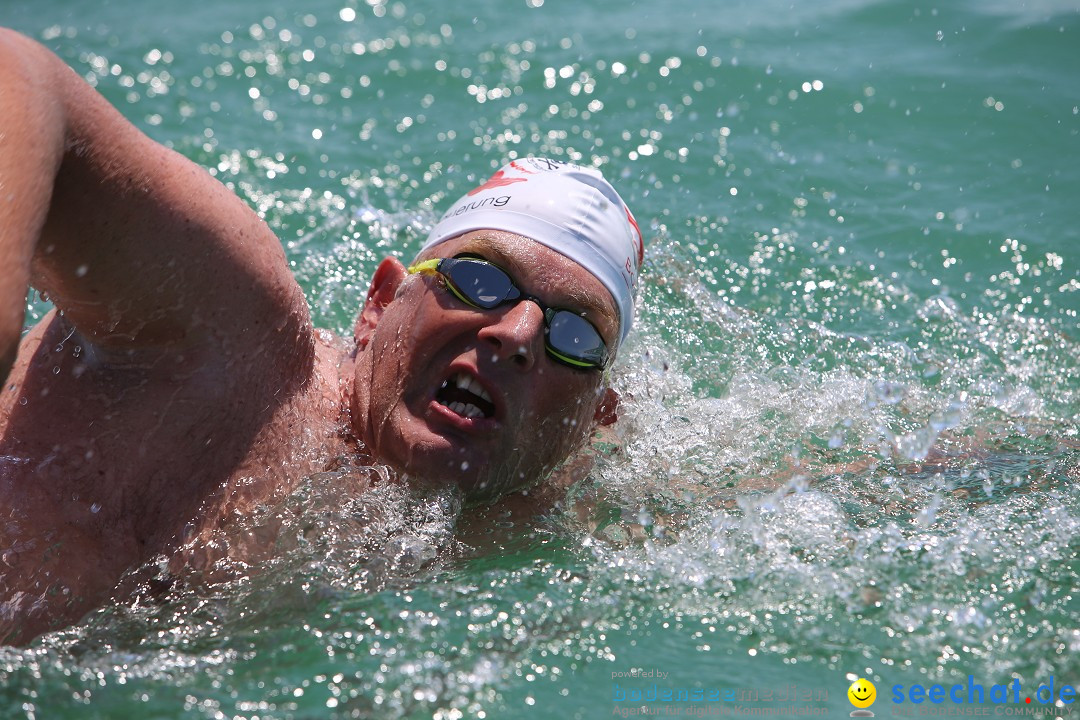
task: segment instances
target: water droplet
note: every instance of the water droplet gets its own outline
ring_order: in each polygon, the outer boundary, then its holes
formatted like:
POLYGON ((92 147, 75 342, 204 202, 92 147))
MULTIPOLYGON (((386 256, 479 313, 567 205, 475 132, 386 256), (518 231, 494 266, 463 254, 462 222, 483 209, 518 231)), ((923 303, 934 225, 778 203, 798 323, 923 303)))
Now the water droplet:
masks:
POLYGON ((935 494, 928 505, 917 513, 916 522, 921 526, 925 528, 931 526, 935 521, 941 506, 941 499, 940 495, 935 494))
POLYGON ((96 503, 96 502, 91 505, 90 510, 91 513, 96 514, 100 512, 101 508, 101 507, 100 503, 96 503))
POLYGON ((882 381, 875 384, 875 391, 878 398, 882 403, 889 405, 894 405, 900 402, 903 398, 905 389, 903 384, 892 382, 882 381))

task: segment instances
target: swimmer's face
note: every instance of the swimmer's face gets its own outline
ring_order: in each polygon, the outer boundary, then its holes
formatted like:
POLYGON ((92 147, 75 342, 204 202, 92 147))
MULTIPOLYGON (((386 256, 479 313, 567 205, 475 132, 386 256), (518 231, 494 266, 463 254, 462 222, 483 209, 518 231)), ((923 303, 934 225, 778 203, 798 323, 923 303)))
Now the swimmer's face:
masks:
MULTIPOLYGON (((447 291, 438 275, 401 276, 391 301, 370 331, 356 370, 353 417, 367 421, 354 429, 377 458, 408 473, 439 482, 456 482, 473 498, 490 498, 533 484, 561 462, 591 433, 603 389, 601 371, 573 369, 557 362, 545 352, 543 313, 536 304, 527 301, 483 311, 467 306, 447 291)), ((505 232, 476 231, 437 245, 425 257, 451 257, 463 252, 479 255, 505 268, 524 293, 537 297, 550 306, 568 308, 581 313, 595 325, 610 348, 618 341, 618 325, 614 301, 599 280, 575 262, 532 240, 505 232)))

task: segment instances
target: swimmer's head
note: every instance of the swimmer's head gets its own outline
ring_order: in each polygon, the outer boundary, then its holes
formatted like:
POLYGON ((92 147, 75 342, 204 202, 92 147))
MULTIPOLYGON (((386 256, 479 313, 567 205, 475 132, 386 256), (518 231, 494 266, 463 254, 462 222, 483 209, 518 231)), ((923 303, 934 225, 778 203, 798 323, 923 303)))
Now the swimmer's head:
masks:
POLYGON ((451 206, 434 229, 412 269, 389 257, 377 269, 355 329, 357 352, 350 403, 353 430, 373 456, 412 477, 453 482, 472 498, 485 499, 526 487, 545 477, 588 439, 595 426, 614 422, 616 399, 601 369, 630 330, 637 277, 642 260, 642 237, 626 205, 598 171, 562 162, 528 158, 512 162, 451 206), (423 260, 462 256, 480 257, 497 266, 530 302, 499 303, 489 311, 477 312, 471 286, 448 291, 446 277, 423 260), (569 309, 591 325, 599 340, 604 349, 602 365, 582 364, 597 347, 566 347, 567 334, 551 339, 551 325, 559 309, 569 309))
POLYGON ((545 477, 588 440, 595 426, 614 422, 616 401, 599 366, 579 366, 566 361, 577 348, 565 346, 566 334, 552 340, 551 328, 559 313, 569 310, 594 328, 604 348, 615 348, 619 338, 619 316, 615 300, 599 278, 573 259, 527 237, 506 231, 481 229, 452 238, 428 251, 447 257, 478 256, 497 266, 530 297, 525 301, 503 303, 486 310, 469 301, 476 288, 466 282, 455 292, 450 283, 470 276, 408 269, 392 256, 380 263, 356 326, 357 360, 354 365, 349 411, 352 430, 372 456, 411 477, 458 486, 471 499, 486 500, 530 486, 545 477))
POLYGON ((484 184, 470 191, 451 206, 432 230, 421 252, 471 231, 484 229, 503 230, 530 238, 575 261, 600 281, 614 299, 619 318, 619 342, 626 338, 632 324, 638 275, 643 258, 643 239, 635 219, 619 195, 598 170, 567 162, 540 158, 526 158, 513 161, 498 171, 484 184))

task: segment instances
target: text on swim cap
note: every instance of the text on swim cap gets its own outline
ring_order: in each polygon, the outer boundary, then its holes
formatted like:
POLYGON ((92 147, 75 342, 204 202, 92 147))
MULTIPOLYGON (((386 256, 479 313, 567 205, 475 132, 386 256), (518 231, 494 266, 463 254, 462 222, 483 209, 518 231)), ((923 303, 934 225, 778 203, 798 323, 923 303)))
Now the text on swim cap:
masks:
POLYGON ((467 212, 489 206, 498 207, 504 207, 512 198, 508 195, 503 196, 484 198, 480 200, 468 202, 461 205, 444 215, 443 219, 460 215, 467 212))

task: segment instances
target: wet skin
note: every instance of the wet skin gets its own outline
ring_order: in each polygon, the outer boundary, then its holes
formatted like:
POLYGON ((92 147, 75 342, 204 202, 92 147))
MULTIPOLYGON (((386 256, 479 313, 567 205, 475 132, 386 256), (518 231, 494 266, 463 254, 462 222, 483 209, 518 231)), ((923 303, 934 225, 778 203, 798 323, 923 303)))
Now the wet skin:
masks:
MULTIPOLYGON (((26 337, 6 393, 0 396, 0 501, 17 512, 0 529, 0 538, 9 549, 0 568, 0 600, 19 622, 7 627, 8 641, 23 640, 59 623, 73 621, 111 595, 121 575, 157 554, 172 552, 184 538, 207 536, 236 514, 288 492, 330 457, 352 454, 389 465, 403 475, 438 484, 455 483, 473 500, 487 500, 537 483, 583 443, 593 429, 604 389, 602 372, 571 368, 553 360, 544 349, 543 314, 529 301, 485 311, 465 306, 433 276, 407 275, 400 262, 389 258, 380 266, 357 324, 354 351, 323 333, 301 341, 310 325, 289 321, 272 345, 295 348, 289 353, 210 349, 198 345, 118 354, 104 351, 53 312, 26 337), (492 417, 465 418, 435 400, 443 381, 462 373, 476 379, 492 397, 492 417)), ((523 291, 551 305, 579 311, 594 323, 609 344, 618 336, 613 300, 600 283, 577 264, 525 237, 483 230, 439 245, 431 256, 449 256, 463 252, 483 255, 507 269, 523 291)))
MULTIPOLYGON (((0 539, 8 549, 0 569, 0 600, 16 621, 0 630, 11 641, 25 640, 47 628, 75 620, 111 596, 121 575, 160 553, 170 554, 186 538, 208 536, 257 504, 279 498, 332 457, 346 455, 390 465, 402 475, 437 484, 455 483, 473 500, 487 500, 537 483, 589 437, 604 393, 602 372, 562 366, 545 353, 542 310, 529 301, 484 312, 464 305, 433 276, 406 275, 403 265, 392 259, 381 264, 357 324, 354 349, 324 333, 301 340, 310 325, 289 322, 270 345, 294 348, 287 353, 192 346, 116 354, 104 351, 53 312, 27 336, 0 404, 0 498, 14 513, 0 528, 0 539), (436 401, 442 382, 461 373, 476 379, 492 397, 492 417, 466 418, 436 401)), ((485 256, 508 270, 521 289, 549 304, 579 311, 595 324, 609 343, 618 336, 613 300, 601 284, 581 267, 530 239, 486 230, 440 244, 431 255, 448 256, 464 251, 485 256)))
MULTIPOLYGON (((336 456, 388 464, 403 474, 439 483, 456 483, 479 499, 537 482, 588 435, 602 394, 602 375, 557 365, 544 351, 541 309, 529 302, 482 312, 461 306, 432 276, 409 276, 393 258, 379 265, 351 343, 317 332, 275 233, 242 201, 196 164, 148 139, 44 47, 0 28, 0 108, 0 163, 0 318, 0 642, 26 642, 46 630, 68 624, 125 590, 117 584, 123 574, 231 522, 257 505, 281 498, 336 456), (491 418, 465 418, 434 401, 444 380, 461 372, 476 380, 495 401, 491 418), (31 287, 48 294, 58 309, 22 336, 26 292, 31 287)), ((505 266, 527 294, 585 313, 609 341, 617 336, 613 301, 595 278, 558 254, 519 236, 480 233, 443 243, 432 256, 471 250, 505 266)))
MULTIPOLYGON (((555 361, 544 349, 543 313, 537 304, 527 301, 483 311, 465 305, 443 287, 441 277, 404 275, 398 266, 388 289, 397 296, 370 329, 362 317, 359 331, 367 350, 355 366, 352 428, 378 458, 405 471, 438 482, 456 482, 473 498, 490 498, 525 486, 546 475, 588 436, 603 389, 601 371, 574 369, 555 361), (494 411, 490 417, 464 418, 435 399, 442 384, 460 372, 476 379, 493 399, 494 411)), ((613 300, 599 281, 580 266, 560 254, 526 238, 505 232, 477 231, 435 246, 427 257, 452 257, 461 253, 478 254, 502 266, 525 293, 539 297, 549 305, 575 310, 595 324, 611 348, 618 333, 613 300)))

